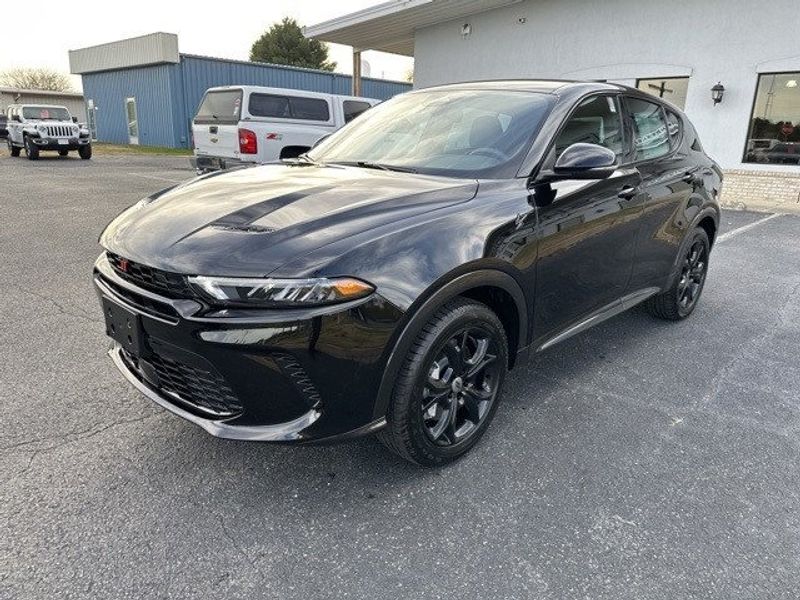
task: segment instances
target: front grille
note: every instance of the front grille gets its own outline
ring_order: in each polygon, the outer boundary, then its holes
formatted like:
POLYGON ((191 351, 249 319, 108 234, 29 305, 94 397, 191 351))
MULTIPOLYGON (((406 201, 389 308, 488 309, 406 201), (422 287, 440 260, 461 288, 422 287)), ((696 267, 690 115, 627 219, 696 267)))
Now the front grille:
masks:
POLYGON ((123 299, 129 304, 145 313, 159 317, 172 323, 177 323, 179 315, 175 309, 169 304, 148 298, 148 297, 130 290, 99 274, 98 278, 118 296, 123 299))
POLYGON ((155 353, 146 360, 153 366, 158 378, 158 388, 162 391, 174 396, 181 401, 195 407, 206 416, 210 414, 218 418, 230 417, 241 413, 243 409, 241 403, 219 373, 209 364, 207 370, 192 366, 165 356, 155 353))
POLYGON ((75 137, 75 134, 71 126, 57 125, 46 125, 47 137, 75 137))
POLYGON ((122 278, 147 290, 172 298, 192 298, 192 293, 183 275, 153 268, 124 258, 112 253, 107 252, 108 261, 116 273, 122 278))

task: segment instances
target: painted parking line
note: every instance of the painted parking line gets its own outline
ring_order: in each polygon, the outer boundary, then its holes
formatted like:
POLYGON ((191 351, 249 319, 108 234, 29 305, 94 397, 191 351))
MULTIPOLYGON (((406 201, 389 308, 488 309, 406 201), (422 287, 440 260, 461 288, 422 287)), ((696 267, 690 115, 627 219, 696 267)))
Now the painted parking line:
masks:
POLYGON ((782 216, 781 213, 774 213, 756 221, 724 233, 717 238, 716 242, 719 243, 723 242, 729 239, 759 226, 777 217, 782 216))

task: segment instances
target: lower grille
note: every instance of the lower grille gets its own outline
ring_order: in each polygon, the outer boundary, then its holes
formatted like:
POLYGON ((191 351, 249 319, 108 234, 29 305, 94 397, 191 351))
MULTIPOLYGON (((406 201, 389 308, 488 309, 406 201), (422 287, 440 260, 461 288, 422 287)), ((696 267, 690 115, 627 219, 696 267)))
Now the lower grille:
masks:
POLYGON ((154 354, 146 360, 157 373, 159 389, 168 394, 176 396, 178 400, 193 406, 206 416, 210 414, 218 418, 230 417, 241 413, 243 409, 241 403, 219 373, 209 365, 210 370, 198 368, 159 354, 154 354))

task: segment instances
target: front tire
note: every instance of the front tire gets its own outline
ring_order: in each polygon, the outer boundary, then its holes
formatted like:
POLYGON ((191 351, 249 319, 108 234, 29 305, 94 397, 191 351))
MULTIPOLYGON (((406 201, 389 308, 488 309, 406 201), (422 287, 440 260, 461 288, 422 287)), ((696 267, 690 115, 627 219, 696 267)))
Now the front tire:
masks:
POLYGON ((80 158, 84 160, 89 160, 92 156, 92 148, 90 144, 86 144, 88 145, 80 146, 78 151, 80 158))
POLYGON ((32 142, 30 137, 26 136, 24 139, 24 144, 26 156, 29 160, 38 160, 39 156, 39 148, 32 142))
POLYGON ((503 326, 496 314, 485 305, 476 301, 460 298, 445 304, 418 333, 398 374, 394 386, 387 427, 377 435, 387 447, 409 461, 428 467, 442 466, 462 456, 478 442, 494 417, 500 398, 508 361, 508 342, 503 326))
POLYGON ((707 273, 710 248, 710 242, 707 234, 704 229, 697 227, 688 234, 685 242, 681 248, 679 262, 670 287, 665 291, 648 299, 645 304, 647 311, 654 316, 662 319, 676 321, 687 318, 695 309, 703 289, 707 273))

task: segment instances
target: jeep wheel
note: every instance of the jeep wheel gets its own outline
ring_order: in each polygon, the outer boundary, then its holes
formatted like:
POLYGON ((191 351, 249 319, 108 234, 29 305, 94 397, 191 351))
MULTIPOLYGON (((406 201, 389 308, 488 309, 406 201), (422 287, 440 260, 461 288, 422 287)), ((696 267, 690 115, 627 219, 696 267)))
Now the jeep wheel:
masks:
POLYGON ((13 145, 13 144, 10 138, 6 140, 8 141, 7 142, 10 154, 13 157, 19 157, 20 153, 20 148, 13 145))
POLYGON ((31 138, 26 136, 24 139, 25 152, 28 159, 31 160, 37 160, 39 157, 39 149, 31 140, 31 138))
POLYGON ((92 150, 91 143, 80 147, 78 151, 79 155, 81 159, 86 160, 91 159, 92 155, 92 150))
POLYGON ((502 323, 492 310, 482 303, 464 299, 455 299, 439 309, 416 337, 395 382, 387 426, 378 435, 382 442, 402 457, 423 466, 441 466, 462 456, 480 439, 494 416, 499 400, 508 362, 508 343, 502 323))
POLYGON ((60 157, 68 156, 68 150, 59 150, 58 153, 60 157))

